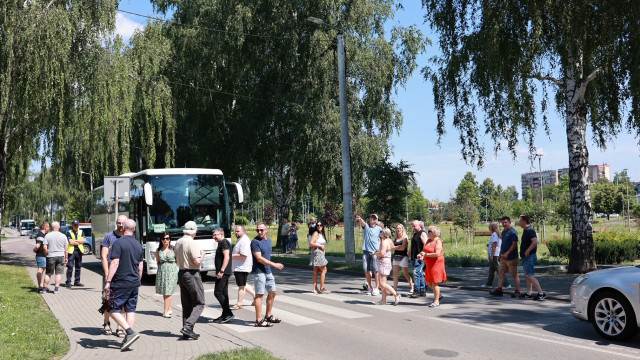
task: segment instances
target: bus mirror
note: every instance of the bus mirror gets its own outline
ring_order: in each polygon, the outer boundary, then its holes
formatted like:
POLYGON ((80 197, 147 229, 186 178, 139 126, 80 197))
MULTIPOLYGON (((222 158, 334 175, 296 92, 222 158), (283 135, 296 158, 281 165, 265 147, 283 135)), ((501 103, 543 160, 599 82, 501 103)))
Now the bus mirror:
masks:
POLYGON ((150 183, 145 183, 144 186, 144 195, 145 201, 147 206, 152 206, 153 204, 153 197, 152 188, 150 183))
POLYGON ((227 182, 226 185, 228 191, 236 194, 238 204, 242 204, 243 202, 243 191, 241 186, 239 183, 231 182, 227 182))

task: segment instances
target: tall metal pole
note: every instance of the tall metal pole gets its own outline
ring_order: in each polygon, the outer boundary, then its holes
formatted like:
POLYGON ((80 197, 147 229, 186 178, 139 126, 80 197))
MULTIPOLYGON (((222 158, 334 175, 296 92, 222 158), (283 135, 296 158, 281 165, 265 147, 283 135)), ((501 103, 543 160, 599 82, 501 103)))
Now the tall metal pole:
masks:
MULTIPOLYGON (((541 158, 544 154, 535 154, 538 158, 539 162, 539 173, 540 181, 541 199, 541 203, 544 208, 544 197, 543 182, 541 166, 541 158)), ((544 220, 542 220, 542 240, 544 241, 545 237, 546 233, 545 235, 546 230, 544 220)))
POLYGON ((343 200, 344 214, 345 248, 345 262, 347 266, 355 266, 355 248, 354 229, 353 206, 351 175, 350 143, 347 107, 346 74, 346 62, 344 42, 344 34, 340 31, 337 36, 338 48, 338 66, 340 101, 341 135, 342 169, 343 200))
POLYGON ((628 173, 628 169, 624 169, 625 173, 626 185, 627 205, 628 226, 629 232, 631 232, 631 224, 630 213, 629 194, 629 188, 628 186, 629 182, 628 173))

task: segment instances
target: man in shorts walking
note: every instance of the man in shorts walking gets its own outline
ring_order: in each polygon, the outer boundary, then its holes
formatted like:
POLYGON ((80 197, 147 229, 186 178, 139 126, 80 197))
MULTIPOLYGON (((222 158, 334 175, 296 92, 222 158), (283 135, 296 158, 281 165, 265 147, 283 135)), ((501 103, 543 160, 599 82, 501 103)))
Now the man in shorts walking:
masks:
POLYGON ((502 288, 507 272, 513 277, 515 285, 515 291, 512 295, 512 297, 520 297, 520 281, 517 270, 518 262, 518 251, 517 253, 518 234, 516 230, 512 227, 510 218, 505 216, 501 220, 503 228, 502 235, 502 241, 500 255, 500 264, 498 286, 496 290, 490 292, 491 295, 498 296, 503 296, 502 288))
POLYGON ((204 290, 200 270, 200 266, 206 254, 194 240, 197 232, 197 224, 193 221, 189 221, 184 224, 183 232, 184 236, 177 241, 174 247, 176 258, 176 262, 179 268, 178 277, 178 283, 180 287, 180 291, 182 310, 183 326, 180 331, 183 335, 183 339, 192 339, 197 340, 200 335, 194 332, 194 326, 204 309, 205 301, 204 290))
MULTIPOLYGON (((127 215, 119 215, 116 222, 116 230, 113 231, 105 236, 101 243, 101 262, 103 269, 103 280, 102 285, 103 289, 102 294, 103 300, 106 304, 107 298, 104 289, 111 264, 110 251, 115 242, 124 235, 124 223, 127 219, 127 215)), ((107 306, 104 313, 103 334, 107 335, 111 335, 110 320, 109 310, 107 306)), ((118 328, 116 332, 116 336, 123 338, 126 336, 122 329, 118 328)))
POLYGON ((121 346, 121 352, 129 349, 132 344, 139 339, 140 335, 132 329, 135 324, 135 313, 138 301, 138 295, 143 269, 144 252, 141 245, 134 236, 136 226, 136 222, 131 219, 127 219, 124 223, 124 235, 113 244, 110 253, 111 262, 107 278, 104 289, 109 301, 109 310, 111 318, 122 328, 124 329, 126 334, 121 346), (126 314, 126 318, 121 313, 123 307, 126 314))
POLYGON ((51 226, 52 231, 47 233, 44 238, 43 244, 46 257, 46 274, 44 282, 44 291, 49 292, 48 287, 49 287, 50 277, 55 273, 55 283, 54 294, 58 294, 61 280, 65 265, 68 261, 68 243, 66 235, 60 232, 60 222, 54 221, 51 226))
POLYGON ((256 320, 255 327, 270 327, 274 323, 280 323, 282 320, 272 315, 272 311, 276 294, 276 284, 271 269, 273 267, 279 270, 283 269, 284 265, 280 263, 275 263, 270 260, 272 249, 272 240, 267 235, 268 227, 263 223, 259 223, 257 227, 258 236, 251 241, 251 250, 253 258, 253 263, 252 272, 254 275, 255 301, 256 320), (268 292, 267 299, 266 313, 264 319, 262 316, 262 306, 265 290, 268 292))
POLYGON ((40 230, 36 236, 36 244, 33 250, 35 254, 38 268, 37 272, 38 292, 42 294, 47 292, 46 288, 44 288, 44 281, 46 270, 46 253, 44 249, 44 238, 47 233, 49 229, 49 225, 47 222, 43 222, 40 227, 40 230))
POLYGON ((382 229, 378 224, 378 218, 377 214, 370 214, 369 223, 366 223, 360 216, 356 216, 356 221, 364 228, 363 255, 363 266, 368 287, 367 295, 376 296, 380 294, 380 292, 378 288, 380 283, 377 266, 376 257, 374 254, 379 249, 380 241, 380 234, 382 229), (372 286, 372 276, 372 272, 376 285, 375 289, 372 286))
POLYGON ((235 310, 242 309, 245 292, 248 292, 255 299, 255 293, 253 287, 247 283, 248 274, 252 271, 253 259, 251 252, 251 241, 247 235, 245 227, 241 225, 237 225, 235 228, 235 233, 238 240, 232 251, 233 271, 238 290, 237 303, 230 309, 235 310))
POLYGON ((523 229, 520 248, 520 258, 521 256, 527 287, 527 293, 520 295, 521 298, 537 300, 544 300, 547 295, 543 292, 538 280, 534 277, 535 265, 537 261, 537 247, 538 241, 536 232, 531 223, 530 217, 523 214, 520 218, 520 225, 523 229), (538 293, 534 296, 532 293, 532 289, 534 285, 538 293))

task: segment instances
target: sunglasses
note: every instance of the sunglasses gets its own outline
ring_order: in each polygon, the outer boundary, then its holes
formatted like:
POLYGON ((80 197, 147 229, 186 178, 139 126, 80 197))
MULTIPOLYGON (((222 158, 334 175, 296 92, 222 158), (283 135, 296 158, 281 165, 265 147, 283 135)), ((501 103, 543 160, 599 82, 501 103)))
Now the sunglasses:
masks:
POLYGON ((315 226, 319 227, 323 227, 323 225, 322 224, 318 224, 315 226))
POLYGON ((261 232, 268 231, 266 229, 257 229, 257 232, 261 232))
POLYGON ((170 237, 164 237, 163 240, 170 240, 170 237))

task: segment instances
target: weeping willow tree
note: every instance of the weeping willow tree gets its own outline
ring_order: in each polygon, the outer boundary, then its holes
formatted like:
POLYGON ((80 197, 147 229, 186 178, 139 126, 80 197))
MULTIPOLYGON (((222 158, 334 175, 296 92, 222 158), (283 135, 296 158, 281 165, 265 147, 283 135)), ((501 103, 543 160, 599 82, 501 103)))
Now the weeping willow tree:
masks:
POLYGON ((5 192, 8 186, 15 185, 34 160, 49 161, 59 181, 77 185, 89 183, 80 176, 80 171, 91 172, 98 185, 103 174, 113 175, 130 170, 132 159, 144 159, 149 166, 171 166, 173 157, 175 124, 173 120, 171 94, 166 82, 159 74, 171 49, 151 23, 149 32, 136 35, 132 42, 135 46, 124 45, 119 37, 112 38, 118 0, 67 1, 8 1, 0 3, 0 224, 5 208, 5 192), (159 153, 161 160, 155 161, 159 153))

